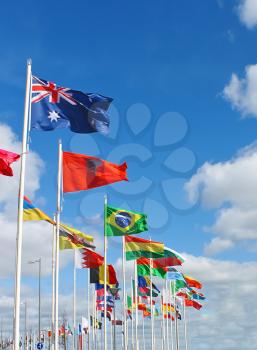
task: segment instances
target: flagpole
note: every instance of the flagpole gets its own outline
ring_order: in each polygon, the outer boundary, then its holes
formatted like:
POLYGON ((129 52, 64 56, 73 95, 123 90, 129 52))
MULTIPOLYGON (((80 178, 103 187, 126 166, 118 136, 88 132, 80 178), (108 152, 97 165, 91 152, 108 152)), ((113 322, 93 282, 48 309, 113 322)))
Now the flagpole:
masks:
POLYGON ((177 312, 176 301, 176 295, 175 286, 176 282, 174 279, 173 283, 173 287, 174 301, 175 317, 174 316, 175 320, 175 338, 176 350, 179 350, 179 343, 178 326, 177 312))
POLYGON ((92 301, 92 308, 93 306, 92 313, 92 346, 93 350, 95 349, 95 321, 96 305, 95 296, 95 292, 93 289, 93 293, 91 288, 92 299, 93 303, 92 301))
POLYGON ((131 290, 132 304, 132 309, 131 314, 132 312, 131 328, 131 345, 133 346, 131 346, 133 350, 134 350, 134 311, 133 313, 134 306, 133 308, 134 304, 134 295, 133 280, 131 276, 131 284, 132 292, 131 290))
MULTIPOLYGON (((153 313, 152 296, 152 258, 150 258, 150 302, 151 306, 150 304, 151 310, 151 349, 154 350, 154 328, 153 317, 153 313)), ((151 242, 151 237, 150 240, 151 242)))
POLYGON ((90 335, 91 331, 90 316, 90 270, 88 267, 87 272, 88 270, 87 283, 87 310, 88 326, 88 350, 90 350, 90 335))
MULTIPOLYGON (((55 312, 55 260, 56 242, 56 225, 54 224, 53 227, 52 247, 52 325, 51 344, 52 350, 54 347, 54 330, 55 312)), ((54 222, 55 224, 56 220, 56 217, 54 214, 54 222)))
POLYGON ((138 350, 138 284, 137 267, 137 263, 135 259, 134 264, 134 271, 135 289, 135 309, 136 307, 135 314, 135 349, 138 350))
POLYGON ((62 142, 63 141, 59 140, 58 151, 58 172, 57 193, 57 200, 56 221, 56 236, 55 269, 55 350, 58 350, 59 345, 58 332, 58 327, 59 313, 58 315, 59 307, 59 234, 60 224, 61 202, 62 180, 62 142))
MULTIPOLYGON (((171 340, 171 350, 174 350, 173 341, 173 323, 172 318, 172 314, 171 312, 170 328, 171 338, 170 336, 171 340)), ((172 292, 171 294, 172 287, 172 283, 170 280, 169 290, 170 300, 170 304, 172 304, 172 292)))
POLYGON ((20 302, 21 280, 21 259, 22 251, 23 229, 23 210, 24 194, 25 180, 26 162, 26 158, 28 139, 29 114, 30 108, 31 82, 31 72, 32 62, 30 58, 27 61, 26 86, 25 100, 24 107, 24 119, 23 130, 22 149, 21 158, 20 177, 19 184, 18 207, 17 229, 16 242, 16 248, 15 271, 15 287, 14 310, 14 327, 13 331, 14 345, 14 350, 19 350, 20 324, 20 302))
POLYGON ((187 333, 187 324, 186 313, 186 309, 185 300, 183 297, 183 307, 184 311, 183 309, 184 313, 184 328, 185 344, 185 350, 189 349, 188 348, 187 333))
POLYGON ((162 319, 162 349, 166 348, 165 347, 166 339, 165 323, 164 312, 164 286, 162 289, 161 303, 162 319))
MULTIPOLYGON (((167 350, 171 349, 170 348, 169 339, 170 338, 169 335, 169 329, 168 325, 169 327, 168 321, 169 319, 168 318, 169 312, 168 307, 169 301, 168 284, 167 277, 165 281, 166 297, 166 325, 167 341, 167 350)), ((171 318, 172 320, 172 315, 171 318)))
POLYGON ((145 330, 144 319, 144 315, 142 311, 142 324, 143 328, 142 326, 143 330, 143 350, 145 350, 145 330))
POLYGON ((126 328, 127 319, 126 318, 126 280, 125 261, 125 236, 123 236, 122 239, 122 265, 123 283, 123 342, 124 350, 127 350, 128 344, 126 328))
POLYGON ((76 263, 75 248, 74 250, 74 254, 73 274, 73 346, 73 350, 76 350, 76 263))
POLYGON ((107 314, 106 301, 106 297, 107 279, 107 237, 105 233, 106 219, 107 200, 107 195, 105 195, 104 200, 104 350, 107 350, 107 323, 106 318, 107 314))

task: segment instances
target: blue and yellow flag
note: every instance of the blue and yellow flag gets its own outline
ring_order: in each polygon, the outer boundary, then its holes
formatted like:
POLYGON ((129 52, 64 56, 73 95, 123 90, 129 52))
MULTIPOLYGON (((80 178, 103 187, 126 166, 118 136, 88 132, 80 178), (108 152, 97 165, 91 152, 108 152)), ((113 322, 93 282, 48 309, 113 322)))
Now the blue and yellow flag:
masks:
POLYGON ((35 221, 42 220, 47 221, 52 224, 55 224, 53 220, 42 211, 38 208, 35 207, 30 200, 26 197, 24 197, 23 212, 23 220, 26 221, 32 221, 37 220, 35 221))

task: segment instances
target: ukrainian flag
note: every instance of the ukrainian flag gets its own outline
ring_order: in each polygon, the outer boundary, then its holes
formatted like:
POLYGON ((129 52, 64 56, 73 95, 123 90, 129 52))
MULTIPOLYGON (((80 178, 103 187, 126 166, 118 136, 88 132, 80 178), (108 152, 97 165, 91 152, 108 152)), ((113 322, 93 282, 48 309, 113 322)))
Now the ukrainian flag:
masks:
POLYGON ((47 221, 52 224, 55 224, 53 220, 42 211, 38 208, 36 208, 30 200, 26 197, 24 197, 23 212, 23 220, 26 221, 32 221, 37 220, 35 221, 42 220, 47 221))

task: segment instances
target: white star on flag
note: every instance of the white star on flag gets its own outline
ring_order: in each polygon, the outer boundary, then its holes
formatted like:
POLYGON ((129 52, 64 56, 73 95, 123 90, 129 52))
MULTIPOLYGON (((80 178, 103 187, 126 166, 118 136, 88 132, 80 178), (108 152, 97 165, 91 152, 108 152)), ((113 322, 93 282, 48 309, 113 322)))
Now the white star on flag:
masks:
POLYGON ((52 121, 51 122, 55 121, 56 122, 59 120, 57 119, 61 119, 60 118, 59 114, 55 111, 50 111, 49 114, 48 118, 52 121))

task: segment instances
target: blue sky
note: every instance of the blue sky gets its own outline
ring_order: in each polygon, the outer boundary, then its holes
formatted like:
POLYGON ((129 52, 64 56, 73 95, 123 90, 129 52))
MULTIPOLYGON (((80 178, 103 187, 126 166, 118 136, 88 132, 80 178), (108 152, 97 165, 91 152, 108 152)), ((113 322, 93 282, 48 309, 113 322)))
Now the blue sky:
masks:
MULTIPOLYGON (((196 7, 193 3, 161 1, 158 5, 147 2, 134 2, 118 4, 114 2, 90 4, 79 2, 70 9, 70 3, 65 1, 61 5, 45 2, 35 7, 29 2, 22 5, 10 18, 7 14, 13 9, 5 4, 5 17, 0 24, 2 33, 1 44, 3 49, 2 64, 4 72, 2 79, 2 120, 11 125, 17 134, 21 136, 25 67, 26 57, 32 57, 34 74, 62 85, 85 91, 99 92, 114 98, 114 105, 118 110, 120 123, 118 135, 110 147, 137 141, 129 131, 125 120, 127 108, 139 102, 145 104, 152 114, 151 124, 153 128, 159 116, 167 112, 177 112, 184 116, 188 124, 188 133, 181 141, 165 149, 166 154, 181 146, 187 147, 195 154, 198 166, 208 160, 213 162, 227 160, 240 148, 252 142, 255 138, 257 125, 255 120, 241 120, 239 114, 232 110, 221 95, 223 89, 233 71, 241 72, 246 64, 254 63, 256 53, 255 46, 256 34, 245 29, 239 21, 232 1, 224 3, 221 8, 215 0, 211 3, 203 1, 196 7)), ((40 154, 46 165, 46 171, 41 181, 46 204, 45 209, 50 213, 54 211, 55 202, 54 191, 54 178, 56 171, 56 144, 59 137, 63 139, 64 149, 70 149, 71 139, 75 137, 68 130, 50 133, 31 132, 31 148, 40 154)), ((173 224, 165 230, 169 242, 168 234, 174 237, 171 241, 181 250, 186 249, 196 254, 201 254, 203 242, 209 237, 200 233, 202 224, 208 221, 208 216, 197 210, 187 215, 180 216, 172 213, 173 224), (194 242, 188 245, 188 238, 194 236, 194 242)), ((135 178, 144 174, 144 167, 132 159, 128 161, 130 178, 135 178)), ((86 135, 73 142, 73 151, 87 153, 86 135)), ((103 157, 108 146, 103 137, 95 134, 94 139, 102 150, 103 157)), ((74 209, 69 206, 71 196, 68 194, 64 214, 69 220, 74 209)), ((170 177, 154 165, 154 177, 158 179, 170 177)), ((116 196, 111 194, 110 200, 115 204, 116 196)), ((189 178, 196 166, 192 171, 182 176, 189 178)), ((180 175, 171 173, 172 178, 180 175)), ((127 199, 123 196, 118 202, 127 199)), ((38 191, 37 197, 43 194, 38 191)), ((140 209, 137 204, 135 209, 140 209)))
MULTIPOLYGON (((88 92, 94 92, 115 98, 110 112, 111 124, 111 133, 109 137, 98 135, 76 135, 67 130, 51 132, 31 132, 31 150, 35 151, 45 163, 45 170, 40 175, 40 189, 34 190, 35 202, 50 215, 54 212, 56 200, 55 191, 57 164, 57 140, 62 137, 64 150, 98 156, 117 162, 127 160, 130 183, 124 183, 83 193, 64 195, 62 220, 101 236, 102 222, 97 216, 101 211, 103 194, 107 191, 111 205, 122 206, 141 211, 147 210, 152 231, 142 236, 162 241, 176 250, 197 256, 206 256, 206 247, 215 236, 203 228, 212 226, 219 215, 219 210, 232 206, 230 198, 221 199, 221 204, 210 208, 200 199, 195 206, 187 201, 184 186, 204 163, 215 164, 233 160, 239 150, 250 145, 256 140, 257 128, 256 118, 243 118, 244 114, 256 115, 247 112, 247 108, 237 105, 231 94, 226 100, 222 92, 229 83, 232 73, 244 78, 246 66, 256 64, 256 29, 240 17, 238 7, 239 1, 210 1, 202 0, 197 2, 161 0, 157 2, 142 1, 118 2, 112 0, 93 2, 78 1, 74 4, 65 0, 61 2, 46 1, 37 3, 30 1, 15 4, 3 3, 0 18, 1 70, 0 79, 1 103, 0 114, 1 122, 8 125, 21 139, 23 117, 26 59, 31 56, 33 74, 61 85, 88 92), (150 179, 149 186, 143 181, 147 189, 132 193, 142 187, 132 184, 142 176, 150 179), (169 155, 173 155, 171 161, 173 169, 165 168, 164 163, 169 155), (145 125, 144 129, 137 134, 136 128, 145 125), (160 145, 164 139, 171 141, 166 145, 160 145), (162 191, 162 180, 168 181, 162 191)), ((218 250, 217 259, 243 263, 255 260, 256 251, 249 249, 249 242, 236 238, 231 249, 218 250)), ((110 261, 114 264, 120 253, 119 246, 111 242, 110 261)), ((64 271, 63 280, 71 273, 71 264, 64 271)), ((31 277, 23 282, 31 287, 35 281, 31 277)), ((224 240, 232 242, 227 235, 224 240)), ((44 282, 50 282, 50 276, 44 282)), ((247 0, 240 3, 247 5, 247 0)), ((207 185, 203 182, 199 187, 207 185)))

